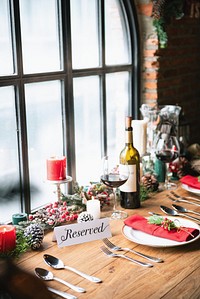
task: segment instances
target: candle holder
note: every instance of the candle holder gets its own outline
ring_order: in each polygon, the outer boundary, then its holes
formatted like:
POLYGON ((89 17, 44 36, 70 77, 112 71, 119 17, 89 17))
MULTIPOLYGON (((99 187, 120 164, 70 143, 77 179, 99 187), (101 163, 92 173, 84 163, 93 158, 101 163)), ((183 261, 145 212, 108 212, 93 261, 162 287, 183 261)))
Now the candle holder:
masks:
POLYGON ((70 176, 66 176, 66 178, 62 180, 55 180, 57 181, 50 180, 46 180, 47 183, 54 185, 56 185, 56 191, 55 191, 57 195, 57 200, 60 201, 61 199, 62 192, 61 191, 61 185, 64 184, 68 183, 72 181, 72 177, 70 176))

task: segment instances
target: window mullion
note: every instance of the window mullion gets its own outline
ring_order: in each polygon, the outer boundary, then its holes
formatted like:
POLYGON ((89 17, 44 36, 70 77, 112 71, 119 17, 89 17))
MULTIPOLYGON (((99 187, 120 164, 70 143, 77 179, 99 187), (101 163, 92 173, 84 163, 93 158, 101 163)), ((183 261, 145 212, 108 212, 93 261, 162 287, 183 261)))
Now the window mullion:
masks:
MULTIPOLYGON (((70 1, 61 1, 62 9, 62 26, 63 30, 62 34, 63 42, 63 61, 65 77, 62 83, 63 83, 62 87, 63 93, 62 99, 63 119, 63 141, 64 139, 63 150, 64 154, 68 157, 71 159, 67 159, 67 174, 72 176, 73 180, 76 180, 76 174, 75 151, 75 137, 74 118, 74 114, 73 91, 73 83, 72 60, 72 54, 71 35, 70 12, 70 1)), ((69 182, 68 187, 68 191, 71 192, 73 188, 69 182)))
POLYGON ((17 127, 18 139, 19 160, 20 182, 20 186, 22 190, 21 199, 22 210, 29 214, 31 211, 30 186, 29 172, 28 153, 27 129, 26 125, 25 98, 23 76, 22 50, 21 35, 20 19, 19 4, 19 0, 11 0, 12 22, 12 28, 14 25, 17 38, 17 43, 13 32, 13 39, 14 47, 13 45, 14 53, 14 62, 15 70, 17 75, 20 79, 16 88, 16 113, 18 128, 17 127))
POLYGON ((18 136, 18 140, 19 158, 20 180, 20 185, 22 189, 22 197, 21 195, 22 203, 22 210, 26 212, 26 213, 30 213, 31 211, 30 196, 30 185, 28 161, 28 149, 27 132, 26 119, 25 104, 24 85, 22 81, 21 84, 17 86, 16 91, 16 113, 18 128, 17 126, 18 136))
POLYGON ((20 18, 19 5, 19 1, 17 0, 10 0, 11 2, 11 15, 12 29, 14 26, 15 30, 15 34, 14 31, 13 29, 12 31, 13 36, 12 38, 13 44, 13 48, 14 54, 13 52, 14 62, 14 68, 17 75, 17 76, 21 77, 23 73, 22 51, 21 34, 20 18), (17 35, 17 39, 16 41, 16 37, 17 35))

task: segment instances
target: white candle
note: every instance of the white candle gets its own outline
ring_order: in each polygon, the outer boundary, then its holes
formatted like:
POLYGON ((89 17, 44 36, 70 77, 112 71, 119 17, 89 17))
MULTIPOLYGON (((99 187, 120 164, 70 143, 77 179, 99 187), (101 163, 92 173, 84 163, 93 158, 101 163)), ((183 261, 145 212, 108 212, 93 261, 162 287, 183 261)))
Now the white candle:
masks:
POLYGON ((145 120, 132 120, 133 134, 133 142, 134 146, 138 151, 140 155, 140 157, 144 155, 146 153, 147 139, 147 121, 145 120))
POLYGON ((100 201, 98 199, 94 199, 92 196, 92 200, 88 200, 87 203, 87 212, 92 215, 94 219, 99 219, 100 217, 100 201))

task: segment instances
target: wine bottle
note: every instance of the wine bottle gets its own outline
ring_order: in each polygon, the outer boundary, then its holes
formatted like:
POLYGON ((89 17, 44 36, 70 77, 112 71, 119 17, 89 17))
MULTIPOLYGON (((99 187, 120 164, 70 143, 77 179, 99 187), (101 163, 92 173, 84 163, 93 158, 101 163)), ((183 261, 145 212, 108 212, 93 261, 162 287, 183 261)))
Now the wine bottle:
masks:
POLYGON ((133 131, 131 123, 132 119, 130 116, 126 117, 125 128, 126 137, 124 149, 121 151, 120 156, 120 166, 122 169, 124 165, 127 164, 129 165, 129 177, 126 183, 121 186, 120 189, 120 202, 122 207, 128 209, 132 209, 139 208, 140 206, 140 157, 138 152, 136 148, 134 147, 133 142, 133 131))

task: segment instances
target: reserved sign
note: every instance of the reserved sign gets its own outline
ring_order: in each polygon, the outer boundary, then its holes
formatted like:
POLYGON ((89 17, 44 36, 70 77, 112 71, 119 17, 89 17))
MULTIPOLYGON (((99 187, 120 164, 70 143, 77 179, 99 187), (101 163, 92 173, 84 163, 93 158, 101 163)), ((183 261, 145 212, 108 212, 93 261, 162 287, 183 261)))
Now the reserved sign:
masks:
POLYGON ((57 242, 58 247, 62 247, 81 243, 88 242, 99 239, 108 238, 112 236, 109 223, 109 218, 103 218, 87 222, 68 225, 57 227, 54 228, 55 237, 57 242))

